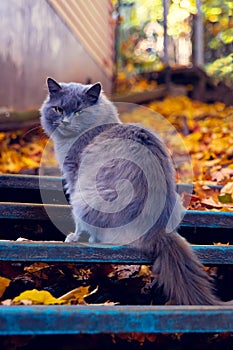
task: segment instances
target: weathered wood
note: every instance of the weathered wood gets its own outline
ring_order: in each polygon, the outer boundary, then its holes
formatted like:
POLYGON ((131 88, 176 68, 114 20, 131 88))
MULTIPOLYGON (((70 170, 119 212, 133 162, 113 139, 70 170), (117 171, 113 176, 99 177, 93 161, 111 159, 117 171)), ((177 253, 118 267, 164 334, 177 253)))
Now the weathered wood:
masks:
MULTIPOLYGON (((29 175, 7 174, 0 174, 0 188, 6 188, 26 190, 30 189, 31 190, 43 190, 62 191, 62 185, 63 179, 58 176, 47 176, 29 175)), ((181 193, 186 192, 191 193, 193 189, 193 185, 187 184, 178 183, 176 186, 177 192, 181 194, 181 193)), ((219 189, 223 186, 217 185, 210 185, 209 187, 213 189, 219 189)))
MULTIPOLYGON (((0 241, 0 260, 11 261, 44 261, 75 262, 106 263, 135 264, 151 264, 154 260, 134 248, 126 246, 118 246, 86 244, 67 243, 59 242, 26 242, 4 241, 0 241)), ((205 264, 233 264, 233 246, 209 246, 205 245, 201 246, 193 245, 192 247, 201 261, 205 264)))
POLYGON ((46 190, 58 190, 61 188, 62 184, 62 177, 47 176, 25 175, 4 174, 0 174, 0 188, 7 188, 24 189, 41 190, 39 189, 46 190))
POLYGON ((9 219, 35 220, 49 220, 49 216, 48 216, 47 212, 49 212, 50 216, 54 218, 58 221, 71 221, 71 207, 68 205, 63 205, 43 204, 21 203, 12 203, 0 202, 0 219, 8 218, 9 219))
POLYGON ((20 125, 21 129, 25 128, 40 127, 39 118, 39 113, 38 109, 36 110, 33 109, 21 111, 15 111, 6 109, 5 111, 3 107, 3 109, 0 109, 0 127, 1 131, 18 130, 20 125))
MULTIPOLYGON (((203 333, 229 332, 233 332, 233 306, 128 306, 124 305, 106 306, 90 305, 62 306, 58 305, 6 306, 0 305, 0 335, 73 334, 124 333, 131 332, 154 333, 198 332, 203 333)), ((97 245, 55 242, 35 242, 0 241, 0 261, 34 261, 90 263, 152 264, 152 258, 131 247, 123 246, 97 245)), ((46 221, 50 220, 47 212, 58 220, 69 223, 71 219, 71 209, 70 205, 50 204, 15 203, 9 198, 13 202, 0 202, 0 220, 31 220, 35 222, 39 220, 46 221)), ((11 188, 20 193, 32 192, 32 196, 40 191, 56 193, 62 193, 62 179, 58 177, 0 175, 0 187, 6 191, 11 188)), ((187 210, 181 225, 185 227, 233 228, 233 213, 188 211, 187 210)), ((203 264, 209 265, 228 264, 233 264, 233 246, 198 246, 193 245, 192 247, 203 264)), ((177 186, 178 192, 186 191, 190 192, 191 186, 182 184, 177 186)), ((54 197, 49 195, 49 200, 54 197)))
POLYGON ((63 188, 63 180, 61 177, 51 176, 22 175, 2 174, 4 175, 0 175, 0 201, 5 202, 37 203, 56 204, 67 204, 64 193, 63 188))
POLYGON ((151 333, 198 332, 202 333, 209 332, 233 332, 233 306, 229 307, 209 306, 102 306, 59 306, 55 305, 45 306, 38 305, 28 306, 0 306, 0 335, 24 335, 47 334, 75 334, 122 333, 134 332, 151 333))
POLYGON ((112 96, 111 95, 111 100, 114 102, 124 103, 122 102, 131 103, 144 103, 149 102, 153 100, 165 97, 166 93, 166 87, 165 85, 161 85, 156 87, 156 88, 152 90, 129 93, 116 94, 112 96))
POLYGON ((219 212, 205 211, 187 210, 185 215, 181 223, 181 226, 198 227, 219 228, 233 228, 233 212, 219 212))
MULTIPOLYGON (((0 202, 0 219, 7 219, 38 220, 49 220, 49 216, 52 218, 56 218, 56 220, 65 220, 70 221, 72 216, 71 215, 71 206, 63 204, 44 204, 22 203, 0 202)), ((202 211, 188 210, 184 212, 184 216, 180 226, 191 227, 197 227, 220 228, 233 228, 233 212, 208 212, 202 211)))

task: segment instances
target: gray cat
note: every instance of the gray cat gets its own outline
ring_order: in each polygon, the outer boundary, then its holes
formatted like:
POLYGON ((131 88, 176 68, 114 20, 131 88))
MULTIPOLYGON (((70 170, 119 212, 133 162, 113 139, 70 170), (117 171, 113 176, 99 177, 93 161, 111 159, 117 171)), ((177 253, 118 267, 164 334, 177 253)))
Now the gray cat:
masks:
POLYGON ((74 83, 58 83, 49 77, 47 81, 49 95, 41 108, 41 124, 48 135, 53 139, 56 157, 62 170, 70 197, 76 229, 74 233, 67 236, 66 242, 79 241, 83 233, 89 234, 89 242, 94 242, 110 244, 129 244, 143 251, 155 260, 152 270, 156 277, 156 281, 172 304, 200 304, 209 305, 222 303, 213 294, 210 279, 206 272, 187 242, 175 231, 181 220, 182 207, 175 189, 174 170, 169 156, 163 143, 155 133, 140 125, 124 124, 120 122, 116 108, 107 98, 101 90, 101 84, 85 85, 74 83))

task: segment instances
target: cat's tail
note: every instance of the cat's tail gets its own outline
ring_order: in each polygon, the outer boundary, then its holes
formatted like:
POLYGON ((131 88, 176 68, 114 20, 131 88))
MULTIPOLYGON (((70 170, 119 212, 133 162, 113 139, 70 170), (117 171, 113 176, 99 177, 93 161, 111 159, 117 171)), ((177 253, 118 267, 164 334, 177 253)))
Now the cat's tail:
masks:
POLYGON ((155 252, 156 258, 151 271, 155 274, 158 285, 162 287, 165 295, 167 296, 172 304, 182 305, 221 305, 225 302, 220 301, 214 294, 210 276, 204 271, 203 266, 190 246, 187 241, 176 232, 166 233, 156 242, 155 252))

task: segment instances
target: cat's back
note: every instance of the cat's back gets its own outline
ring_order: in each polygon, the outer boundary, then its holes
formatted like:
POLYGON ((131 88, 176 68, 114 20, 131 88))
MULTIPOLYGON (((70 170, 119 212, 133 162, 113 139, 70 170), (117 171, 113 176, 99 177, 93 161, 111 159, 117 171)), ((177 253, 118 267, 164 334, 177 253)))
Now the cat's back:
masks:
POLYGON ((170 162, 170 157, 165 146, 156 133, 139 124, 125 124, 115 124, 105 130, 96 136, 88 146, 84 150, 83 154, 96 154, 100 155, 94 159, 98 162, 103 154, 108 158, 110 158, 110 154, 119 158, 126 157, 134 154, 136 160, 137 158, 139 162, 150 161, 150 158, 159 157, 161 163, 166 162, 170 162), (149 159, 140 158, 147 154, 149 159))
POLYGON ((85 186, 85 191, 89 192, 91 197, 93 187, 88 185, 93 184, 99 192, 105 193, 105 199, 110 200, 107 196, 111 193, 111 189, 114 189, 115 196, 117 191, 124 182, 125 194, 131 193, 132 185, 135 193, 141 192, 142 188, 153 191, 159 186, 165 190, 173 184, 174 170, 169 156, 165 147, 160 139, 156 134, 139 124, 117 124, 112 126, 95 137, 82 153, 80 165, 78 172, 78 177, 85 186), (117 189, 115 184, 119 185, 117 189), (128 187, 126 183, 128 179, 128 187))
POLYGON ((100 142, 101 140, 112 139, 112 138, 125 139, 131 140, 137 142, 141 144, 150 145, 154 144, 161 143, 161 141, 157 135, 152 131, 140 124, 128 124, 120 123, 118 124, 114 124, 112 127, 101 133, 95 141, 100 142))

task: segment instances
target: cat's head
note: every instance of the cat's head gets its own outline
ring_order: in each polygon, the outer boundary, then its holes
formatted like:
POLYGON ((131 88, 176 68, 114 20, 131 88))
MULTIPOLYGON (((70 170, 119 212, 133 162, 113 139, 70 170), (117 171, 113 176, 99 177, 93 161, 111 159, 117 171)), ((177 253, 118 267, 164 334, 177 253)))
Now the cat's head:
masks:
POLYGON ((97 83, 93 85, 85 85, 78 83, 59 83, 51 78, 47 78, 47 85, 49 94, 47 98, 40 109, 41 115, 41 123, 44 129, 49 136, 61 135, 65 137, 70 137, 74 135, 78 135, 88 129, 99 125, 112 122, 112 118, 113 114, 117 119, 117 113, 113 105, 102 92, 101 84, 97 83))

